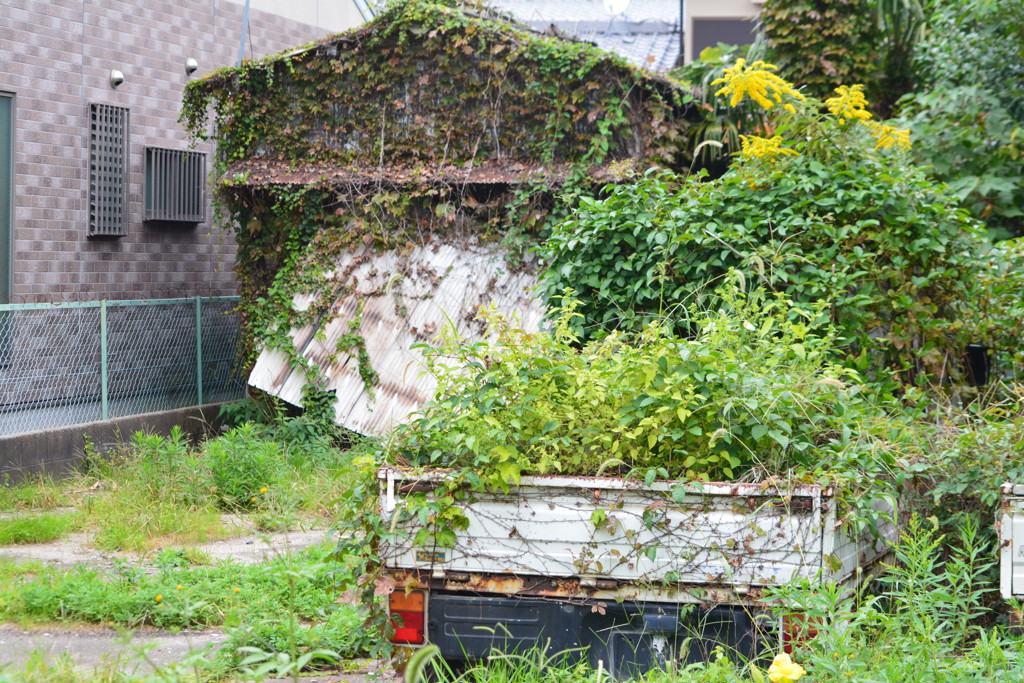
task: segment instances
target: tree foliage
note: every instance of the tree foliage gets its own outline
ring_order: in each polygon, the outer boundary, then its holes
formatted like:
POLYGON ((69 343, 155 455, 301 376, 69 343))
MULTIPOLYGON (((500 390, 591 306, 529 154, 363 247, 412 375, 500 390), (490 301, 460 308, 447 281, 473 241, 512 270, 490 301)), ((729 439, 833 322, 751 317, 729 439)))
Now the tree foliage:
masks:
POLYGON ((999 312, 991 303, 1007 301, 1005 285, 990 274, 1014 270, 1020 259, 1009 250, 992 248, 981 225, 957 207, 958 198, 907 162, 904 151, 906 132, 872 119, 859 89, 847 87, 824 102, 782 100, 770 109, 773 138, 745 136, 743 153, 725 177, 706 183, 665 173, 650 172, 630 188, 613 188, 601 200, 586 200, 571 218, 556 228, 545 249, 549 264, 545 284, 549 298, 567 287, 576 290, 591 335, 615 329, 638 329, 654 316, 675 315, 679 332, 687 331, 686 305, 717 306, 713 289, 730 269, 739 269, 747 277, 806 306, 826 301, 849 360, 879 378, 946 380, 957 373, 964 347, 971 341, 1014 352, 1017 346, 1020 303, 999 312))
POLYGON ((874 3, 855 0, 765 0, 760 16, 768 44, 770 60, 779 66, 781 75, 806 89, 810 94, 820 97, 830 93, 837 85, 872 82, 877 69, 879 40, 874 3))
POLYGON ((975 216, 987 222, 993 239, 1024 235, 1024 214, 1020 208, 1024 202, 1024 58, 1024 2, 997 3, 986 0, 959 0, 932 4, 924 37, 915 47, 913 64, 919 88, 899 101, 899 114, 917 137, 928 142, 914 148, 914 158, 927 167, 931 176, 949 184, 975 216))

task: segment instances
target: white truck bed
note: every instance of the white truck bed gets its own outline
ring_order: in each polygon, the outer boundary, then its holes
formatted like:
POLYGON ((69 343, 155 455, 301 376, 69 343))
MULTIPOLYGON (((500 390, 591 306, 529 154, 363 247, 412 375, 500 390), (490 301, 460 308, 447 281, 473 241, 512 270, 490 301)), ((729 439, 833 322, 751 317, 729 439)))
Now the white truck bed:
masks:
MULTIPOLYGON (((410 532, 404 541, 381 549, 386 569, 425 572, 435 579, 456 574, 507 575, 578 579, 582 585, 623 584, 669 586, 724 586, 739 594, 799 577, 845 582, 854 578, 858 568, 871 568, 888 550, 897 533, 891 522, 881 523, 879 538, 838 525, 833 488, 807 484, 783 489, 760 484, 656 482, 648 488, 642 481, 605 477, 547 476, 525 478, 507 493, 474 493, 475 501, 462 506, 470 527, 458 533, 454 547, 413 547, 411 538, 420 525, 412 518, 396 528, 410 532)), ((409 490, 428 490, 445 476, 443 470, 417 474, 388 466, 378 471, 383 511, 390 516, 401 506, 409 490)), ((891 512, 891 502, 879 501, 879 507, 891 512)))
POLYGON ((1024 485, 1007 483, 1002 486, 1001 491, 1003 495, 1001 511, 998 527, 1000 543, 1000 591, 1003 598, 1007 600, 1024 598, 1024 485))

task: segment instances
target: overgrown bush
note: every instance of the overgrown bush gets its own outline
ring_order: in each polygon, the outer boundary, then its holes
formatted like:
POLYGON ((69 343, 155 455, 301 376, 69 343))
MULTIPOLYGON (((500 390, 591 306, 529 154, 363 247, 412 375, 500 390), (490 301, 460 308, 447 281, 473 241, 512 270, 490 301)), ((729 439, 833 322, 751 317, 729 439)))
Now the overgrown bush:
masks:
POLYGON ((572 329, 579 316, 571 300, 560 312, 551 333, 527 334, 496 315, 488 321, 498 335, 495 344, 472 344, 452 338, 425 353, 440 382, 436 401, 426 406, 417 420, 399 428, 389 450, 393 459, 410 464, 460 468, 468 484, 502 489, 518 482, 521 474, 567 474, 635 473, 642 477, 707 480, 760 479, 766 476, 849 468, 882 476, 893 456, 871 435, 869 426, 882 415, 871 403, 855 373, 832 362, 832 334, 814 329, 822 310, 800 311, 781 298, 759 291, 747 296, 734 284, 718 291, 720 309, 693 313, 694 337, 683 340, 663 324, 651 323, 633 339, 614 334, 582 345, 572 329))
POLYGON ((990 246, 982 226, 957 207, 959 199, 909 163, 903 152, 910 145, 906 132, 874 120, 858 87, 842 88, 824 103, 801 99, 770 79, 770 66, 740 63, 725 78, 720 94, 738 103, 760 91, 774 129, 763 136, 743 136, 743 152, 726 175, 710 183, 652 171, 630 186, 613 187, 602 200, 583 200, 574 216, 556 228, 545 249, 549 264, 543 287, 549 300, 566 288, 576 290, 586 325, 578 333, 590 336, 613 330, 638 330, 652 318, 668 315, 678 320, 676 332, 688 331, 687 305, 715 306, 712 290, 731 268, 738 268, 748 278, 805 306, 824 301, 849 361, 876 379, 947 381, 957 377, 965 345, 973 342, 1011 351, 1019 345, 1018 305, 1001 312, 987 302, 1007 301, 1005 286, 990 274, 1012 270, 1016 256, 990 246))

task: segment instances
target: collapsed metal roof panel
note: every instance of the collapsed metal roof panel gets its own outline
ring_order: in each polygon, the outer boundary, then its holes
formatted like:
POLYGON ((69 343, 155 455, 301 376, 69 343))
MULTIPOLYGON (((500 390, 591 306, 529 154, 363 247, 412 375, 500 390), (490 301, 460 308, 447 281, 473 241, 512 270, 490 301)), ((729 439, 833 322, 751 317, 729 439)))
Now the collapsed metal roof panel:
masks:
MULTIPOLYGON (((480 308, 493 303, 501 314, 517 317, 523 330, 537 331, 545 311, 535 297, 536 275, 532 270, 513 270, 508 267, 502 250, 494 246, 435 243, 380 252, 366 245, 343 253, 335 262, 335 270, 324 277, 324 290, 334 297, 326 313, 313 323, 290 333, 299 355, 318 367, 324 378, 323 389, 336 391, 336 423, 361 434, 383 435, 432 397, 438 381, 425 371, 422 353, 410 347, 432 340, 447 324, 463 337, 476 340, 487 337, 487 325, 476 316, 480 308), (350 355, 344 347, 354 329, 363 339, 378 381, 370 390, 365 385, 354 349, 350 355)), ((305 372, 294 367, 284 352, 268 349, 259 356, 248 383, 290 403, 302 406, 303 388, 308 382, 305 372)), ((297 308, 306 309, 318 295, 308 294, 294 299, 297 308)))

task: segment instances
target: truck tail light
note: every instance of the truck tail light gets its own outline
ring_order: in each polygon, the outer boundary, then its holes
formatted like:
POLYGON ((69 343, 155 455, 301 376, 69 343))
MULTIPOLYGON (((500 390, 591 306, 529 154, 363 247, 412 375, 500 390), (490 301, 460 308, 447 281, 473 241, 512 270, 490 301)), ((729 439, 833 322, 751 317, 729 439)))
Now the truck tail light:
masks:
POLYGON ((782 636, 783 650, 788 654, 792 654, 794 647, 812 640, 817 634, 821 623, 820 619, 799 613, 782 616, 782 636))
POLYGON ((407 593, 400 589, 390 594, 389 609, 395 631, 391 640, 395 643, 404 644, 423 644, 425 640, 425 592, 416 590, 407 593))

